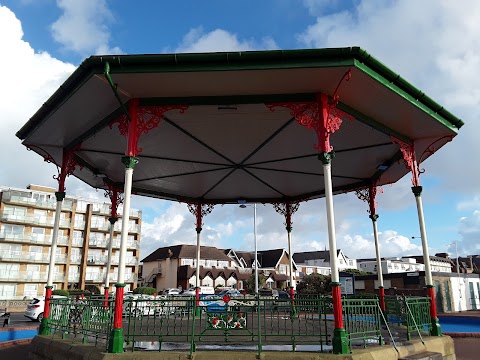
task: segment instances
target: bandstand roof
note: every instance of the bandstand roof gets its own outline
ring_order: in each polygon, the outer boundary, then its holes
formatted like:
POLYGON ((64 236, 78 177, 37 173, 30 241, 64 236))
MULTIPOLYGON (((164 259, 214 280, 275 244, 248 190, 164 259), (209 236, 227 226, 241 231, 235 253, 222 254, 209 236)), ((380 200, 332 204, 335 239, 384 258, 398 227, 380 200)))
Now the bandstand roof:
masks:
POLYGON ((165 112, 158 126, 141 135, 139 161, 134 170, 132 192, 136 194, 180 201, 214 203, 236 203, 240 198, 250 202, 275 202, 312 199, 324 196, 323 169, 314 145, 318 142, 315 132, 299 124, 287 108, 277 107, 273 111, 264 104, 315 101, 316 94, 322 92, 332 96, 345 73, 351 69, 351 80, 342 82, 338 89, 339 101, 337 107, 344 115, 342 126, 329 138, 336 154, 332 164, 333 192, 338 193, 356 189, 378 180, 378 185, 396 182, 408 172, 403 163, 399 145, 392 143, 391 136, 414 146, 420 162, 432 154, 426 149, 433 144, 436 150, 454 137, 464 123, 362 49, 350 48, 183 54, 94 56, 87 58, 66 81, 17 133, 23 144, 43 156, 48 152, 57 164, 61 164, 63 149, 74 149, 77 161, 84 167, 75 169, 74 175, 94 188, 106 188, 104 180, 123 188, 125 166, 120 161, 126 150, 126 139, 120 133, 116 120, 124 115, 124 110, 108 82, 104 72, 107 61, 120 101, 124 104, 137 97, 141 107, 189 106, 184 112, 175 109, 165 112))

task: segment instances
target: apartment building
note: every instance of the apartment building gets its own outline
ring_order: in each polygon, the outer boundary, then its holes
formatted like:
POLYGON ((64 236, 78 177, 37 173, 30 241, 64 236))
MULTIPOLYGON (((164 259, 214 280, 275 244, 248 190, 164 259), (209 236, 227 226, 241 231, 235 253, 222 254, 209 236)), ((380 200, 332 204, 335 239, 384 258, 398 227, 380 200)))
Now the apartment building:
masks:
MULTIPOLYGON (((30 185, 25 189, 11 188, 0 185, 0 299, 27 299, 44 294, 48 270, 56 205, 55 189, 36 185, 30 185)), ((54 271, 54 288, 59 289, 75 288, 86 289, 96 286, 102 289, 107 273, 106 266, 110 238, 109 234, 111 209, 108 201, 85 199, 67 195, 63 202, 56 253, 56 263, 54 271)), ((132 209, 130 213, 127 247, 126 290, 135 289, 138 272, 141 221, 141 211, 132 209)), ((112 265, 109 273, 110 287, 117 281, 121 227, 121 217, 114 226, 112 265)), ((122 213, 121 206, 117 211, 120 217, 122 213)))
MULTIPOLYGON (((422 263, 417 263, 417 260, 415 258, 407 257, 392 257, 390 258, 382 258, 381 263, 382 273, 385 274, 396 273, 411 272, 424 271, 426 266, 422 263)), ((376 273, 378 272, 377 266, 378 266, 376 258, 369 258, 367 259, 358 259, 357 262, 360 270, 365 272, 376 273)))

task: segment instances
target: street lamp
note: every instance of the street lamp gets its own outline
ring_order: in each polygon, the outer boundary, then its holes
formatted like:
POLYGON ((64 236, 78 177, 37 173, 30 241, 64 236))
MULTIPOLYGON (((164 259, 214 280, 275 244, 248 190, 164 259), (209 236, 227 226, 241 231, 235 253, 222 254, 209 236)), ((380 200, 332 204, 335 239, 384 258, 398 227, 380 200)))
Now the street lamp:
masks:
POLYGON ((254 255, 255 267, 254 271, 255 277, 255 294, 258 294, 259 288, 258 290, 259 285, 258 276, 258 256, 257 247, 256 226, 256 204, 250 205, 246 205, 244 200, 239 200, 240 206, 240 208, 245 208, 248 206, 253 206, 254 212, 254 255))
POLYGON ((461 307, 462 301, 462 294, 460 282, 459 260, 458 253, 458 240, 456 240, 451 243, 446 245, 449 246, 455 244, 456 260, 457 275, 458 279, 459 297, 459 309, 460 313, 462 311, 461 307))

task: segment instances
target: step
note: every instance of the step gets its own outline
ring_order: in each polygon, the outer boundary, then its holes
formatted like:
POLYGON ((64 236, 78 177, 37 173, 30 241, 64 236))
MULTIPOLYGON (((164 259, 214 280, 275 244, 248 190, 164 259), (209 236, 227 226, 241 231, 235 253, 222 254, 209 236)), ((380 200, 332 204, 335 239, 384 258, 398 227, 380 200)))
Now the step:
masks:
POLYGON ((417 354, 411 355, 404 357, 398 359, 400 360, 443 360, 443 357, 441 353, 433 352, 422 352, 417 354))

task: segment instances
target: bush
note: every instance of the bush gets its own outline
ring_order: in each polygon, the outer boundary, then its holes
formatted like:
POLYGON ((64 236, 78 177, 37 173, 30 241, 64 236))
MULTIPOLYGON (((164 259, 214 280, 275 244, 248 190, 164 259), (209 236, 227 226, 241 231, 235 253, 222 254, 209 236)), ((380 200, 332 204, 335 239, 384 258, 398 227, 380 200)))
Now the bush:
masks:
POLYGON ((82 294, 86 296, 90 296, 91 294, 90 292, 85 290, 79 289, 72 289, 68 291, 68 292, 70 296, 82 295, 82 294))
POLYGON ((139 287, 135 289, 134 289, 133 293, 136 294, 154 295, 155 294, 158 292, 157 289, 150 287, 139 287))
POLYGON ((68 290, 64 290, 58 289, 59 290, 54 290, 52 291, 52 295, 68 296, 70 295, 68 290))
POLYGON ((331 291, 331 280, 330 276, 325 276, 317 273, 313 273, 308 275, 305 275, 301 282, 297 286, 297 292, 300 294, 329 294, 331 291))

